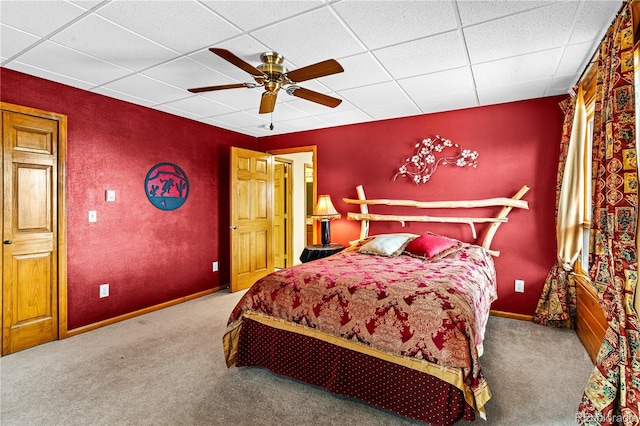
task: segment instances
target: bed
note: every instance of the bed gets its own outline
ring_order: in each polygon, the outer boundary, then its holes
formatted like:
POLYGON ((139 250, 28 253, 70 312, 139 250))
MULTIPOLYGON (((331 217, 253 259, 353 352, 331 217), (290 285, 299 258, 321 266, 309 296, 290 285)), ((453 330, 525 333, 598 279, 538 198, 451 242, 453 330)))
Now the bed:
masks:
POLYGON ((477 417, 486 418, 485 405, 492 395, 480 365, 485 330, 491 304, 496 298, 496 279, 491 250, 486 247, 457 241, 440 235, 399 233, 373 236, 365 235, 345 250, 332 256, 273 272, 255 283, 240 300, 230 316, 223 340, 225 358, 228 366, 262 366, 278 374, 322 387, 334 393, 355 398, 406 417, 433 425, 450 425, 462 419, 472 421, 477 417))

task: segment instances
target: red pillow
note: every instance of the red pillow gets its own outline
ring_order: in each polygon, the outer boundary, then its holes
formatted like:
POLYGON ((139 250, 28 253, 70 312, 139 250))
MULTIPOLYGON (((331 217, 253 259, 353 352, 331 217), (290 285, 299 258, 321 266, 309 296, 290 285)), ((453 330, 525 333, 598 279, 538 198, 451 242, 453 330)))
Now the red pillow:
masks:
POLYGON ((429 260, 435 260, 459 250, 462 245, 460 241, 453 239, 433 234, 428 233, 420 236, 411 241, 406 247, 405 250, 409 255, 429 260))

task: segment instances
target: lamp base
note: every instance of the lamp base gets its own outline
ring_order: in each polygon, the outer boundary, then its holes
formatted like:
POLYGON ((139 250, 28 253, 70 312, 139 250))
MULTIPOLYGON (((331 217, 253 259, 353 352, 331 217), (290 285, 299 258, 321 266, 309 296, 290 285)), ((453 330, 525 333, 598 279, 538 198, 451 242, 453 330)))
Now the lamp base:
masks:
POLYGON ((321 222, 321 242, 323 246, 329 246, 331 242, 329 241, 331 240, 330 235, 330 228, 329 219, 322 219, 321 222))

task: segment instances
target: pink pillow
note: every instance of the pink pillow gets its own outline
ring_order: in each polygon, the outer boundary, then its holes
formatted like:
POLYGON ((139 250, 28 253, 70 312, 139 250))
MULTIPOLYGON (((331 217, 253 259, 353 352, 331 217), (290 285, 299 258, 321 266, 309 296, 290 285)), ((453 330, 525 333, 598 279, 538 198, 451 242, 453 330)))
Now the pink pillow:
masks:
POLYGON ((442 236, 428 233, 420 236, 411 241, 406 247, 405 250, 409 255, 429 260, 435 260, 448 255, 460 249, 462 245, 460 241, 442 236))

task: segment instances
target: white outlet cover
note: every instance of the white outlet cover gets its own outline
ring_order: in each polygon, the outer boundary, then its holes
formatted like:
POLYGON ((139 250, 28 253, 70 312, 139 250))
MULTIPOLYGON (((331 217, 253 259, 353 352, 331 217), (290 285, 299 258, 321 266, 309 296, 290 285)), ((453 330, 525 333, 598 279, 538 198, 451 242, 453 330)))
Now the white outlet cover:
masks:
POLYGON ((115 190, 106 190, 106 201, 109 202, 114 202, 116 197, 116 194, 115 190))
POLYGON ((91 222, 97 222, 97 211, 93 210, 92 210, 88 212, 88 221, 91 222))

